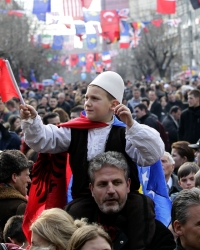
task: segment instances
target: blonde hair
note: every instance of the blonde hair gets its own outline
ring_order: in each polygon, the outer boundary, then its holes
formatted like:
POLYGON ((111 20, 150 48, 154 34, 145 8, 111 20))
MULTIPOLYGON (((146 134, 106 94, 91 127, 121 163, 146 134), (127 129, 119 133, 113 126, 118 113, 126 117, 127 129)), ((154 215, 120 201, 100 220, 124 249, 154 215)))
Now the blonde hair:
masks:
POLYGON ((49 242, 50 245, 56 246, 61 250, 67 249, 67 246, 70 239, 72 235, 78 227, 85 224, 84 219, 75 221, 74 220, 68 213, 61 209, 57 208, 51 208, 53 209, 44 210, 41 214, 32 224, 30 228, 30 230, 38 235, 48 242, 49 242))
POLYGON ((113 249, 112 244, 111 238, 110 237, 104 230, 101 226, 96 224, 91 224, 93 225, 84 225, 77 229, 72 236, 70 240, 68 245, 67 250, 81 250, 81 249, 85 243, 96 238, 100 237, 104 239, 109 245, 111 249, 111 250, 113 249))

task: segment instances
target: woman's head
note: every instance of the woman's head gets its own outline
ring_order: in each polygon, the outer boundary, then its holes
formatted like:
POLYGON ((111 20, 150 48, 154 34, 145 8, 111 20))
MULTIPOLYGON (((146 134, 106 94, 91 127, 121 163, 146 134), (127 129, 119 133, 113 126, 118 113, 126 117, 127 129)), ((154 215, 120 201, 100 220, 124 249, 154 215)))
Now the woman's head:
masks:
POLYGON ((184 162, 193 162, 194 160, 194 150, 188 147, 188 146, 190 143, 186 141, 179 141, 172 144, 172 151, 171 153, 173 158, 175 162, 175 168, 179 168, 184 162))
POLYGON ((66 249, 68 244, 68 242, 74 232, 77 228, 72 217, 66 212, 64 210, 57 208, 51 208, 53 209, 44 210, 40 216, 33 222, 30 228, 32 232, 31 247, 31 249, 42 248, 47 248, 47 247, 51 250, 57 249, 62 250, 66 249))
POLYGON ((8 120, 10 127, 10 131, 15 131, 15 129, 21 125, 21 118, 19 116, 15 115, 11 115, 8 120))
POLYGON ((96 224, 91 224, 93 225, 86 225, 82 226, 75 231, 70 240, 68 246, 67 250, 89 250, 93 249, 93 246, 98 246, 98 250, 112 250, 112 242, 109 236, 103 229, 103 228, 96 224))

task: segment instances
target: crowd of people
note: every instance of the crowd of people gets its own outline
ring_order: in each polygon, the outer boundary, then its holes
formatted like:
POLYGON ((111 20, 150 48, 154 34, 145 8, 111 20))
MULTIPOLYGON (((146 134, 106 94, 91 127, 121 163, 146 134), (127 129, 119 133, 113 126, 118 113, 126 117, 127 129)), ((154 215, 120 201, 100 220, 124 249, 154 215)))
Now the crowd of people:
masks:
MULTIPOLYGON (((108 249, 143 249, 166 250, 171 249, 200 250, 200 234, 198 229, 200 218, 200 91, 200 82, 196 80, 177 81, 166 83, 162 81, 155 82, 135 82, 125 81, 115 72, 108 71, 100 74, 89 84, 85 82, 79 82, 72 84, 57 84, 39 89, 30 88, 21 90, 26 105, 20 105, 20 100, 15 97, 5 103, 0 99, 0 236, 1 243, 0 249, 17 249, 29 247, 34 250, 45 248, 50 250, 59 249, 63 250, 108 249), (54 208, 45 210, 29 225, 32 233, 31 241, 22 230, 22 222, 24 213, 31 198, 29 194, 33 182, 37 190, 40 189, 39 175, 39 171, 46 171, 45 165, 54 172, 54 168, 58 163, 60 168, 65 167, 68 160, 72 171, 70 190, 66 191, 71 193, 71 199, 67 200, 66 207, 58 208, 55 202, 54 208), (140 186, 137 165, 143 167, 152 165, 161 159, 164 176, 169 197, 172 203, 171 223, 168 228, 155 218, 154 203, 152 199, 138 192, 140 186), (60 157, 64 151, 69 157, 60 157)), ((59 183, 67 177, 54 174, 59 183)), ((58 185, 54 183, 50 192, 54 191, 58 185)), ((46 176, 43 185, 47 185, 49 181, 46 176)))

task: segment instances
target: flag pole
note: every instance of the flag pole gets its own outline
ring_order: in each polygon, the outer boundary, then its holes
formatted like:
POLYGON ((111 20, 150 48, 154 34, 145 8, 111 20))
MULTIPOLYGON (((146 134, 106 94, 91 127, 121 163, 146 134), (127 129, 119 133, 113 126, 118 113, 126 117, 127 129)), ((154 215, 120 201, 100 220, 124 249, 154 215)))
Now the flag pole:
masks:
POLYGON ((10 64, 8 60, 5 60, 7 68, 10 74, 12 80, 14 84, 16 90, 19 96, 20 100, 23 106, 24 105, 25 107, 25 102, 20 91, 17 83, 12 70, 10 64))

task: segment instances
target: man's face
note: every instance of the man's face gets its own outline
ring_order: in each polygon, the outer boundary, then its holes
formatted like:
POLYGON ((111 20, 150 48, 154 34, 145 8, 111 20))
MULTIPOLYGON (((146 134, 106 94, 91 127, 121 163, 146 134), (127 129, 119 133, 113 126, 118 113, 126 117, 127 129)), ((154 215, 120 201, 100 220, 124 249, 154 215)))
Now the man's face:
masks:
POLYGON ((164 170, 165 178, 169 178, 171 175, 174 169, 174 164, 171 164, 167 155, 163 155, 161 159, 163 170, 164 170))
POLYGON ((200 102, 198 97, 194 97, 194 95, 188 95, 188 101, 189 107, 197 107, 200 105, 199 101, 200 102))
POLYGON ((197 149, 196 153, 195 151, 196 162, 199 167, 200 167, 200 147, 199 149, 197 149))
POLYGON ((194 187, 195 187, 195 180, 194 175, 196 174, 191 172, 189 175, 183 177, 182 176, 178 182, 180 186, 184 189, 190 189, 194 187))
POLYGON ((49 104, 51 108, 56 108, 57 106, 58 101, 57 100, 56 98, 50 98, 49 104))
POLYGON ((51 124, 56 125, 60 124, 60 118, 61 117, 57 116, 53 118, 48 118, 48 124, 51 124))
POLYGON ((156 96, 155 92, 149 91, 149 95, 148 96, 150 101, 155 101, 157 97, 156 96))
POLYGON ((20 192, 23 196, 26 196, 27 194, 27 188, 28 186, 31 182, 29 169, 27 168, 22 171, 20 175, 16 175, 15 173, 14 182, 14 188, 20 192))
POLYGON ((181 110, 179 108, 175 114, 174 112, 174 118, 175 120, 179 120, 181 115, 181 110))
POLYGON ((170 94, 169 97, 169 101, 174 102, 175 102, 176 98, 175 94, 173 93, 174 94, 170 94))
POLYGON ((58 99, 59 103, 63 103, 65 100, 65 96, 63 95, 58 95, 58 99))
POLYGON ((127 199, 127 195, 130 191, 130 179, 126 180, 124 174, 124 170, 121 170, 114 166, 108 165, 103 167, 99 170, 94 172, 94 185, 90 184, 90 189, 95 200, 99 208, 102 212, 106 214, 110 214, 119 212, 123 208, 125 204, 127 199))
POLYGON ((146 115, 146 114, 145 110, 142 110, 137 107, 137 108, 134 109, 135 117, 136 115, 137 119, 139 119, 145 115, 146 115))
POLYGON ((200 205, 192 205, 194 206, 190 206, 187 211, 187 215, 188 217, 186 223, 183 225, 179 223, 181 222, 175 221, 174 224, 174 231, 177 233, 180 238, 181 243, 184 249, 200 250, 200 205))
POLYGON ((133 90, 133 96, 136 100, 140 98, 140 91, 136 90, 133 90))

